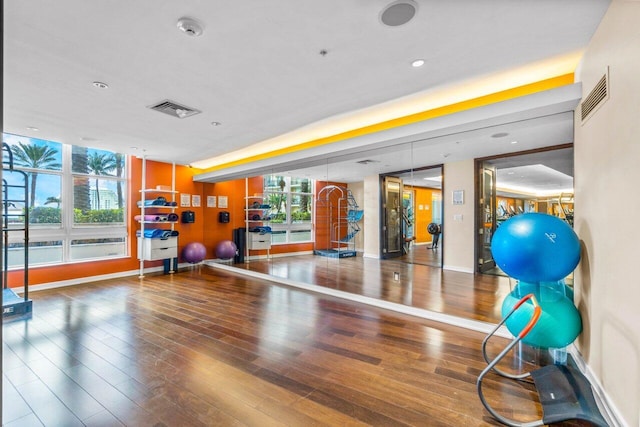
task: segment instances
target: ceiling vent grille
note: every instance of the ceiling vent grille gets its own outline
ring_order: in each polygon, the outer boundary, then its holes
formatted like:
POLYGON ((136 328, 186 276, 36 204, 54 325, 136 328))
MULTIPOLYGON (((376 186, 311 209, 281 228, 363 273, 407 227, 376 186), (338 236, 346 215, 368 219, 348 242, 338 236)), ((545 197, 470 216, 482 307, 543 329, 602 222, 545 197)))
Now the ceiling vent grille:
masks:
POLYGON ((185 106, 169 100, 165 100, 157 104, 149 106, 150 109, 161 112, 181 119, 195 115, 202 111, 196 109, 185 106))
POLYGON ((594 114, 597 110, 609 97, 609 73, 607 68, 606 72, 591 91, 584 99, 584 101, 580 104, 581 112, 581 121, 583 123, 594 114))

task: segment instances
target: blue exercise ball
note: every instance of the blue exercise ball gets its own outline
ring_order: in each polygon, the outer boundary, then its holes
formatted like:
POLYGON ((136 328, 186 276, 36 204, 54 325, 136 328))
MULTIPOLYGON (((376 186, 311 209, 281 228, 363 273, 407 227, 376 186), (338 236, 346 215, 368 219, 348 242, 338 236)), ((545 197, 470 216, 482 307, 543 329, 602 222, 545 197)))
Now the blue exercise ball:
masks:
MULTIPOLYGON (((530 332, 522 339, 522 343, 541 348, 562 348, 573 342, 582 331, 581 314, 567 295, 572 293, 568 287, 562 283, 533 283, 519 282, 511 293, 505 297, 502 307, 502 314, 504 318, 519 300, 531 292, 537 300, 542 311, 539 320, 530 332)), ((531 300, 528 300, 506 320, 506 325, 509 331, 515 336, 519 334, 532 318, 534 310, 534 306, 531 300)))
POLYGON ((230 259, 235 257, 237 253, 237 248, 236 244, 232 241, 228 240, 223 240, 216 245, 215 252, 217 258, 225 260, 230 259))
POLYGON ((198 263, 204 260, 206 256, 206 247, 202 243, 196 242, 191 242, 184 247, 182 251, 182 257, 185 261, 193 264, 198 263))
POLYGON ((497 266, 510 276, 525 282, 551 282, 563 279, 575 269, 580 259, 580 242, 572 228, 564 221, 552 215, 537 213, 527 213, 512 217, 499 226, 493 236, 491 244, 491 251, 497 266))

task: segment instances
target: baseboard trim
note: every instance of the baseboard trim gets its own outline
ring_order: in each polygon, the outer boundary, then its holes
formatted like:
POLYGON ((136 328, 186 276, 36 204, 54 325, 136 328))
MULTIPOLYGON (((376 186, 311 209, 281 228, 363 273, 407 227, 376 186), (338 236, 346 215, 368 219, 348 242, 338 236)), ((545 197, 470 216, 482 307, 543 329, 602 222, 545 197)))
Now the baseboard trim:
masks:
POLYGON ((603 416, 611 427, 627 427, 627 424, 623 420, 622 414, 619 411, 603 388, 602 385, 587 363, 583 359, 581 354, 575 345, 571 344, 568 348, 568 353, 572 356, 581 372, 587 379, 591 385, 596 402, 603 416))
POLYGON ((445 270, 453 271, 471 274, 475 274, 473 268, 469 268, 457 266, 447 265, 443 265, 442 269, 445 270))
POLYGON ((373 254, 363 253, 363 258, 376 259, 381 259, 380 256, 373 254))
MULTIPOLYGON (((29 292, 33 292, 83 284, 105 280, 112 279, 134 276, 138 276, 140 272, 139 268, 134 270, 130 270, 106 274, 59 281, 29 286, 29 292)), ((144 274, 160 272, 164 270, 163 266, 153 267, 143 269, 144 274)), ((178 269, 193 266, 198 264, 183 263, 178 265, 178 269)), ((20 287, 13 290, 20 294, 21 292, 20 287)))

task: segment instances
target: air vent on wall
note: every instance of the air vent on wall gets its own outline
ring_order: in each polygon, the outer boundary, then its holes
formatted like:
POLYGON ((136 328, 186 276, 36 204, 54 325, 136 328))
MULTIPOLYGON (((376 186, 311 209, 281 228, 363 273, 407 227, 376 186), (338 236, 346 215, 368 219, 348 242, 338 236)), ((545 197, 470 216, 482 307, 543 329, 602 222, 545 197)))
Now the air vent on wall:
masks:
POLYGON ((201 112, 201 111, 196 109, 184 106, 169 100, 165 100, 159 103, 148 107, 149 108, 181 119, 192 116, 201 112))
POLYGON ((594 114, 597 110, 609 97, 609 73, 607 68, 606 72, 591 91, 584 99, 580 105, 581 111, 581 121, 583 123, 594 114))

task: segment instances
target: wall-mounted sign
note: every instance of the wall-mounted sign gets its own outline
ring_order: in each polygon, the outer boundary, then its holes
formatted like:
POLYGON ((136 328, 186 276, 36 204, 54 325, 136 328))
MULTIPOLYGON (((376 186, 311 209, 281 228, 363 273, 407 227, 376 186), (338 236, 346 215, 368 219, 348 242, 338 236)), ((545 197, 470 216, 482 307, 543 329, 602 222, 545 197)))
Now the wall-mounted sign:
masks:
POLYGON ((464 204, 464 190, 456 190, 452 192, 452 204, 456 205, 460 205, 464 204))
POLYGON ((190 207, 191 205, 191 195, 189 194, 181 194, 180 197, 180 206, 183 207, 190 207))

